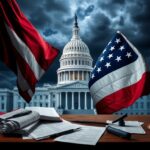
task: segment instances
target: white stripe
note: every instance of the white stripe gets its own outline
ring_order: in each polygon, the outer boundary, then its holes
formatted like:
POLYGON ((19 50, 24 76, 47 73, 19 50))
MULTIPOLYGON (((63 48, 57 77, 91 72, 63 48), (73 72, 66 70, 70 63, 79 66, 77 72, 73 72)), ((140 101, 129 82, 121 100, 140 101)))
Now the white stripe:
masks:
POLYGON ((139 81, 141 78, 143 74, 146 70, 145 62, 144 61, 142 56, 135 47, 134 48, 132 44, 127 41, 132 48, 136 53, 138 55, 138 59, 134 62, 111 73, 105 76, 94 83, 90 88, 90 92, 95 104, 102 99, 108 95, 109 95, 121 89, 129 86, 139 81))
POLYGON ((33 95, 33 94, 32 90, 31 90, 29 85, 22 75, 22 73, 20 71, 19 67, 17 66, 18 77, 17 82, 18 80, 18 85, 23 92, 28 92, 28 94, 31 98, 33 95))
POLYGON ((5 24, 7 31, 14 46, 18 52, 24 59, 28 65, 29 65, 35 76, 38 81, 45 72, 39 65, 37 61, 31 51, 28 47, 18 36, 9 26, 6 25, 8 24, 5 24))

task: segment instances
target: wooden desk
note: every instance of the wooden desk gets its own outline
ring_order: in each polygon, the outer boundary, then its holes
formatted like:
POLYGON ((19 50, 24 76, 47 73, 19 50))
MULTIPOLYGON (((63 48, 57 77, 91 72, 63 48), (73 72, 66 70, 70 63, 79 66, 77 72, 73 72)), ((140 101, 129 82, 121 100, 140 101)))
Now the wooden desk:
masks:
MULTIPOLYGON (((143 127, 146 132, 146 134, 145 135, 133 134, 131 140, 127 140, 116 136, 111 134, 106 131, 102 137, 99 140, 96 146, 97 147, 104 145, 107 146, 108 142, 109 144, 120 143, 128 144, 135 143, 149 143, 150 145, 150 129, 148 129, 148 126, 150 126, 150 115, 144 115, 138 116, 140 115, 135 116, 135 115, 133 116, 129 116, 125 119, 128 120, 136 120, 144 122, 144 123, 143 127)), ((73 120, 87 120, 91 121, 104 122, 107 120, 113 120, 117 118, 119 116, 115 115, 64 115, 63 118, 70 121, 73 120)), ((72 146, 74 144, 62 143, 58 142, 54 142, 53 139, 47 139, 39 141, 31 140, 22 140, 22 138, 18 137, 5 137, 1 135, 0 138, 0 142, 7 143, 7 142, 12 143, 45 143, 57 146, 57 145, 62 146, 70 145, 72 146)), ((79 145, 75 145, 73 146, 77 146, 79 145)))

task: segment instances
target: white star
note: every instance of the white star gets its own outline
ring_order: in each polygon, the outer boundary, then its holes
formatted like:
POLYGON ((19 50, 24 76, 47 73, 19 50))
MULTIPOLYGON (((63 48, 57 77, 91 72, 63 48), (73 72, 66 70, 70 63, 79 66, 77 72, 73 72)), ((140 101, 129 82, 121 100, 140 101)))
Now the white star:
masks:
POLYGON ((100 61, 101 63, 104 59, 103 55, 100 59, 100 61))
POLYGON ((102 53, 104 54, 106 51, 106 49, 104 49, 102 53))
POLYGON ((121 43, 120 37, 118 40, 117 38, 115 42, 118 44, 120 41, 121 43))
POLYGON ((106 63, 106 65, 104 65, 108 68, 112 66, 111 65, 110 63, 106 63))
POLYGON ((117 56, 117 58, 115 60, 118 62, 122 60, 121 57, 122 56, 117 56))
POLYGON ((100 71, 101 71, 101 67, 97 69, 98 74, 100 71))
POLYGON ((113 57, 113 54, 109 54, 108 59, 109 57, 109 59, 113 57))
POLYGON ((93 73, 91 77, 93 79, 95 77, 93 73))
POLYGON ((127 52, 126 56, 129 58, 132 57, 131 52, 127 52))
POLYGON ((112 52, 115 48, 115 46, 112 46, 110 49, 112 52))
POLYGON ((120 46, 119 50, 120 49, 121 51, 126 48, 124 46, 120 46))

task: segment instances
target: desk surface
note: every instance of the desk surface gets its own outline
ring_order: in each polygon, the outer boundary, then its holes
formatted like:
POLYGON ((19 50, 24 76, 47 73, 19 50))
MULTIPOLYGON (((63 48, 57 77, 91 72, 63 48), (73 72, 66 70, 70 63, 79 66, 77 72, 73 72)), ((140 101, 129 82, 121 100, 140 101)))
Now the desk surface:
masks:
MULTIPOLYGON (((131 140, 127 140, 116 136, 111 134, 106 131, 102 137, 100 138, 98 143, 96 144, 111 143, 123 143, 121 142, 130 143, 136 142, 139 143, 146 143, 150 142, 150 115, 144 115, 138 116, 140 115, 135 116, 135 115, 133 116, 129 116, 124 120, 136 120, 144 122, 144 123, 143 127, 146 132, 146 134, 145 135, 133 134, 131 140)), ((107 120, 113 120, 117 118, 119 116, 115 115, 63 115, 62 117, 67 120, 71 121, 72 120, 77 120, 81 121, 85 120, 92 121, 101 122, 105 122, 107 120)), ((35 140, 22 140, 22 138, 18 137, 5 137, 1 135, 0 136, 0 142, 9 142, 13 143, 20 142, 36 142, 35 140)), ((47 143, 58 144, 58 142, 54 142, 53 139, 49 139, 51 138, 39 141, 38 142, 47 143)))

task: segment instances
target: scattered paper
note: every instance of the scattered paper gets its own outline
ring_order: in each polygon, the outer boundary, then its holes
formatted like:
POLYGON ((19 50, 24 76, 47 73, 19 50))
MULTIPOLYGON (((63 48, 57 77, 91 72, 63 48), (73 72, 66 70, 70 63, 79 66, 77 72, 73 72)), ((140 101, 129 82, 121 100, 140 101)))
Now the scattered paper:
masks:
POLYGON ((66 135, 61 136, 53 140, 55 141, 64 142, 77 144, 90 145, 96 145, 96 144, 101 136, 102 136, 106 128, 104 127, 100 127, 86 126, 80 125, 81 128, 82 129, 76 132, 71 133, 66 135))
POLYGON ((143 124, 143 122, 133 121, 125 121, 125 126, 120 126, 119 127, 118 122, 112 124, 112 121, 108 120, 107 119, 107 123, 110 123, 109 126, 114 127, 114 128, 122 130, 130 133, 141 134, 145 134, 145 132, 141 125, 143 124))
POLYGON ((52 123, 45 123, 41 124, 28 135, 37 140, 39 140, 44 139, 50 137, 52 135, 63 132, 68 130, 75 129, 79 127, 79 125, 70 123, 70 122, 63 120, 62 122, 52 123))

